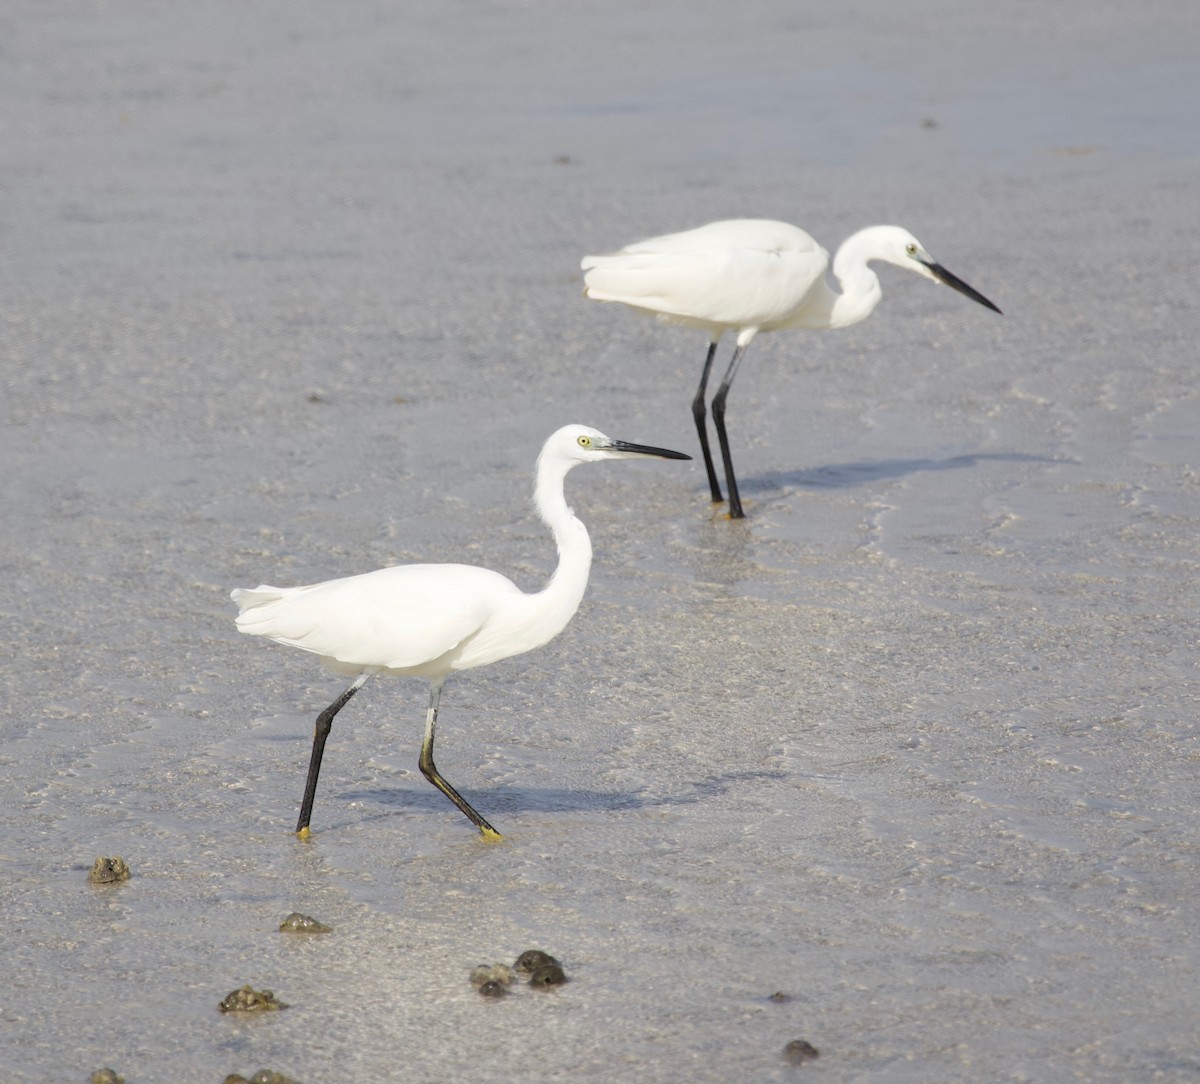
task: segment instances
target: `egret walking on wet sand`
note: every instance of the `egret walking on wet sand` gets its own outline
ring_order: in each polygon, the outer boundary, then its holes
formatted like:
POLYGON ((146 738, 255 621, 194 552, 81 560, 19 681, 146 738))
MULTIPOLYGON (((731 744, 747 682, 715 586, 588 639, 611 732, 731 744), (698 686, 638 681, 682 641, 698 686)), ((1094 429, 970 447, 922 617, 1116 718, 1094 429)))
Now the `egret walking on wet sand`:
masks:
POLYGON ((622 303, 671 323, 700 329, 709 333, 710 345, 692 408, 714 503, 723 500, 707 436, 705 394, 717 347, 725 331, 736 331, 736 349, 712 402, 712 415, 719 442, 729 494, 729 518, 744 517, 725 428, 726 398, 749 343, 759 332, 797 328, 832 329, 847 327, 869 317, 881 298, 880 280, 869 265, 872 260, 885 261, 943 283, 999 314, 997 306, 935 261, 909 232, 897 226, 871 226, 852 235, 839 247, 831 266, 842 292, 835 292, 825 281, 830 256, 806 231, 780 221, 742 219, 720 221, 687 231, 655 237, 627 246, 614 254, 584 257, 585 296, 600 301, 622 303))
POLYGON ((538 458, 534 499, 537 511, 554 535, 560 560, 544 589, 528 595, 502 575, 484 568, 457 564, 406 564, 307 586, 284 588, 266 586, 231 591, 241 613, 235 621, 240 631, 315 653, 334 672, 355 677, 353 683, 318 716, 297 833, 307 837, 323 751, 334 717, 369 678, 378 673, 426 677, 430 682, 431 692, 419 762, 421 773, 468 817, 488 840, 502 837, 439 773, 432 757, 441 689, 449 673, 495 662, 543 646, 563 630, 580 605, 589 575, 592 553, 589 533, 565 502, 564 477, 576 465, 597 460, 652 457, 684 460, 692 458, 683 453, 614 440, 585 425, 569 425, 554 432, 545 443, 538 458))

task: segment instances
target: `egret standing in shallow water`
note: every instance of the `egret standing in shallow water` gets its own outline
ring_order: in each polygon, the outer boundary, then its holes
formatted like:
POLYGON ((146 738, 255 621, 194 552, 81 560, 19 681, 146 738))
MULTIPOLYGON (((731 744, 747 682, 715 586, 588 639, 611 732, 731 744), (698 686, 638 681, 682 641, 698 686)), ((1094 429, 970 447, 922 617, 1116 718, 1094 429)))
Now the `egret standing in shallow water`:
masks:
POLYGON ((1000 310, 992 302, 937 263, 908 231, 896 226, 873 226, 855 233, 840 246, 831 266, 842 292, 835 292, 825 281, 830 256, 806 231, 780 221, 744 219, 719 221, 687 231, 652 238, 629 245, 614 254, 584 257, 585 296, 599 301, 618 302, 657 316, 662 321, 708 331, 710 345, 692 408, 714 503, 723 500, 707 436, 705 394, 717 347, 726 330, 737 332, 735 351, 711 404, 728 487, 730 519, 744 517, 725 428, 726 398, 749 343, 759 332, 797 328, 832 329, 847 327, 869 317, 881 298, 880 280, 868 264, 883 260, 949 286, 999 314, 1000 310))
POLYGON ((538 458, 534 499, 538 513, 552 532, 560 555, 557 568, 544 589, 528 595, 502 575, 484 568, 457 564, 402 565, 307 586, 282 588, 264 585, 230 593, 240 610, 236 623, 240 631, 315 653, 333 672, 356 676, 352 684, 318 716, 297 833, 307 837, 323 750, 334 717, 369 678, 378 673, 426 677, 432 684, 419 765, 422 774, 469 818, 488 840, 502 837, 439 773, 434 763, 433 750, 438 707, 443 684, 450 673, 495 662, 544 645, 562 631, 581 604, 593 554, 588 531, 565 502, 564 477, 577 464, 601 460, 650 457, 687 460, 687 454, 615 440, 585 425, 570 425, 557 430, 545 443, 538 458))

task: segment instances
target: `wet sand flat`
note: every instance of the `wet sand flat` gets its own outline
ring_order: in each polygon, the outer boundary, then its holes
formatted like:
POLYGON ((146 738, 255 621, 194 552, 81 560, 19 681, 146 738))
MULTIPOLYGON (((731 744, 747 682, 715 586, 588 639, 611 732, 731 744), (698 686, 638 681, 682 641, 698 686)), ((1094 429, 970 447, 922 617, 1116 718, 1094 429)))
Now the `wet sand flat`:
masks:
POLYGON ((353 1080, 780 1081, 815 1072, 827 1081, 1189 1081, 1197 1078, 1197 557, 1200 439, 1195 288, 1200 14, 1191 3, 903 4, 397 5, 270 0, 47 5, 20 0, 0 15, 0 215, 4 514, 0 519, 0 801, 3 805, 0 1084, 80 1079, 109 1064, 129 1082, 207 1082, 269 1066, 305 1084, 353 1080), (438 766, 506 837, 490 846, 416 771, 427 691, 421 681, 373 680, 334 723, 308 841, 293 836, 315 715, 343 686, 303 654, 237 635, 231 587, 305 583, 412 560, 479 562, 535 590, 554 567, 554 545, 530 506, 533 460, 546 435, 566 422, 697 454, 690 410, 705 337, 582 299, 579 258, 646 236, 738 215, 796 221, 830 249, 858 227, 895 221, 1006 312, 1001 318, 914 276, 883 270, 884 300, 869 321, 840 332, 761 335, 747 356, 727 414, 748 519, 722 520, 698 463, 583 466, 568 478, 568 499, 592 532, 596 560, 582 610, 560 638, 537 652, 450 679, 441 703, 438 766), (536 945, 559 958, 569 983, 481 998, 469 974, 536 945), (218 1013, 220 999, 246 985, 275 992, 286 1012, 218 1013), (129 880, 88 883, 97 856, 122 856, 129 880), (318 938, 278 932, 293 910, 332 926, 318 938), (800 1066, 782 1052, 801 1038, 821 1052, 800 1066))

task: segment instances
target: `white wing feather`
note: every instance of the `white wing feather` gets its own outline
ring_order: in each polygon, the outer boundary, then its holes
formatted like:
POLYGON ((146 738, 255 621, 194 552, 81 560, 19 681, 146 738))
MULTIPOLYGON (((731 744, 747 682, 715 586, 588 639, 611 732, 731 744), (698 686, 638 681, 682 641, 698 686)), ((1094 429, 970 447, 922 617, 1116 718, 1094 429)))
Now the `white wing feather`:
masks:
POLYGON ((374 667, 414 672, 456 650, 486 625, 503 601, 523 593, 501 574, 474 566, 440 564, 398 566, 309 586, 282 588, 263 585, 253 590, 236 589, 231 595, 241 611, 236 623, 240 631, 312 652, 335 664, 358 669, 374 667))
POLYGON ((759 220, 733 220, 637 242, 610 256, 588 256, 582 261, 588 298, 618 302, 661 315, 712 327, 767 327, 785 321, 803 307, 803 299, 815 283, 823 281, 829 254, 802 230, 784 223, 759 220))

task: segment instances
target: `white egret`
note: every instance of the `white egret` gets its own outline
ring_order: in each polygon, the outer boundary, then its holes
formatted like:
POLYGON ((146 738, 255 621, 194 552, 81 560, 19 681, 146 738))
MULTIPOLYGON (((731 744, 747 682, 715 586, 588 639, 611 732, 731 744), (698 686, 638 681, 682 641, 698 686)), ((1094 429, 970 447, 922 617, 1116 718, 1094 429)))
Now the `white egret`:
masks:
POLYGON ((265 585, 231 591, 239 610, 237 629, 314 653, 334 672, 356 676, 352 684, 318 716, 297 834, 307 837, 323 750, 335 716, 370 677, 379 673, 426 677, 432 686, 419 764, 422 774, 465 814, 488 840, 502 837, 439 773, 433 761, 433 745, 442 685, 450 673, 495 662, 544 645, 561 632, 579 607, 589 575, 592 553, 588 531, 565 502, 564 477, 576 465, 597 460, 651 457, 688 460, 687 454, 612 439, 592 428, 572 424, 554 432, 544 444, 537 462, 534 499, 537 512, 553 533, 560 557, 555 572, 542 590, 528 595, 502 575, 484 568, 457 564, 402 565, 306 586, 282 588, 265 585))
POLYGON ((706 430, 705 393, 717 347, 725 331, 736 331, 736 347, 724 377, 712 401, 712 414, 719 441, 729 494, 729 518, 744 517, 725 429, 726 397, 747 348, 758 332, 797 328, 834 329, 849 326, 869 317, 881 298, 880 280, 868 264, 879 259, 943 283, 999 314, 999 307, 937 263, 908 231, 896 226, 873 226, 853 234, 839 247, 831 266, 842 292, 832 290, 825 280, 830 256, 805 230, 773 220, 727 220, 634 243, 613 254, 584 257, 585 296, 602 302, 619 302, 658 317, 663 322, 701 329, 709 333, 710 345, 692 408, 714 503, 722 500, 706 430))

